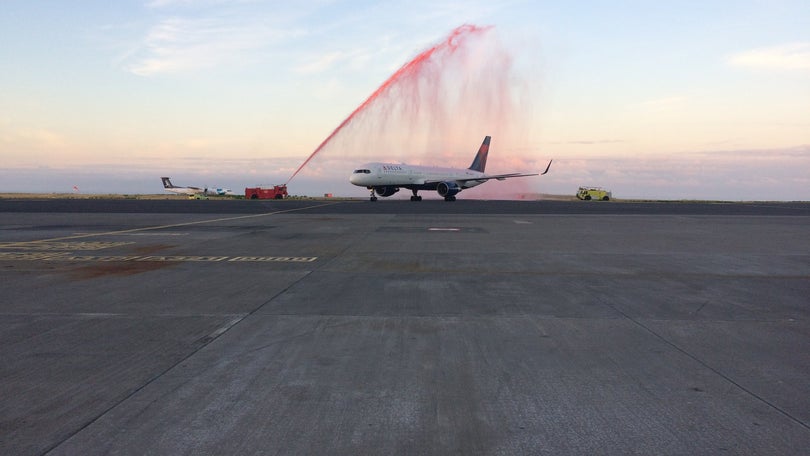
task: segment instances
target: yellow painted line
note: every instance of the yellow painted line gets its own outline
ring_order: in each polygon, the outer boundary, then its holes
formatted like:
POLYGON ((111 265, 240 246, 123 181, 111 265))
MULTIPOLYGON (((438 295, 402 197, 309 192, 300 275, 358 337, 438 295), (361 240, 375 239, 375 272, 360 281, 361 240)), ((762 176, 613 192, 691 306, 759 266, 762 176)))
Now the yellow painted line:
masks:
MULTIPOLYGON (((129 233, 121 234, 121 236, 129 235, 130 236, 185 236, 190 233, 184 232, 178 233, 129 233)), ((97 233, 79 232, 75 232, 74 235, 84 235, 99 234, 97 233)))
POLYGON ((92 250, 99 250, 133 244, 135 242, 63 242, 25 241, 23 242, 8 242, 0 243, 0 249, 8 249, 31 250, 39 251, 52 250, 79 250, 83 251, 92 250))
POLYGON ((96 233, 86 233, 48 239, 25 241, 18 242, 14 244, 21 245, 32 244, 79 239, 98 236, 115 235, 148 231, 187 226, 210 223, 262 217, 311 209, 319 207, 323 207, 343 203, 341 202, 331 202, 312 206, 284 210, 267 213, 228 217, 214 219, 180 223, 130 229, 96 233))
POLYGON ((226 260, 232 262, 313 262, 317 260, 317 257, 259 257, 250 256, 246 257, 236 257, 226 260))
POLYGON ((319 257, 264 256, 238 256, 234 257, 224 256, 163 255, 150 255, 146 256, 132 255, 75 255, 71 252, 0 252, 0 261, 41 261, 108 262, 125 262, 129 261, 158 262, 279 262, 308 263, 316 261, 319 257))
POLYGON ((74 255, 68 252, 64 252, 64 253, 43 259, 46 261, 94 261, 105 262, 128 261, 138 260, 139 256, 128 256, 124 255, 116 256, 106 256, 84 255, 74 255))
POLYGON ((229 258, 226 256, 205 256, 183 255, 151 255, 138 258, 137 261, 178 261, 201 262, 220 262, 229 258))
POLYGON ((45 260, 50 259, 54 257, 60 256, 65 254, 62 252, 51 253, 17 252, 0 252, 0 260, 26 261, 45 260))

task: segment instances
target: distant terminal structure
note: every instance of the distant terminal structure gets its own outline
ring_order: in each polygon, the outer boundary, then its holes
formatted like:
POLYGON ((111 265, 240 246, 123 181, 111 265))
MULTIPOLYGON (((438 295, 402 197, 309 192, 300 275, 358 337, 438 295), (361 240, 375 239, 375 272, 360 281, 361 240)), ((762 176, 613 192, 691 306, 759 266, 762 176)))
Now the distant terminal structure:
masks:
POLYGON ((610 191, 600 187, 579 187, 579 188, 575 196, 579 199, 588 201, 593 200, 604 201, 608 201, 612 198, 612 194, 610 191))
POLYGON ((275 185, 271 187, 257 186, 259 187, 245 187, 245 199, 283 199, 289 196, 287 190, 286 184, 282 185, 275 185))

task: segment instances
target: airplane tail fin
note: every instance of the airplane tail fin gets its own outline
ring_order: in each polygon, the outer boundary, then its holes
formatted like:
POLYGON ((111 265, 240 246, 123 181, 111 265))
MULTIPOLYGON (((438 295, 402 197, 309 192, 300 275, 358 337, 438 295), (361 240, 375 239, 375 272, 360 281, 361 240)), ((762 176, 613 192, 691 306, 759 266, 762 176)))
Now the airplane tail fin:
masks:
POLYGON ((175 188, 175 187, 171 182, 169 177, 161 177, 163 184, 164 188, 175 188))
POLYGON ((483 173, 485 169, 488 153, 490 142, 490 136, 486 136, 483 141, 480 147, 474 160, 469 168, 471 170, 478 171, 483 173))

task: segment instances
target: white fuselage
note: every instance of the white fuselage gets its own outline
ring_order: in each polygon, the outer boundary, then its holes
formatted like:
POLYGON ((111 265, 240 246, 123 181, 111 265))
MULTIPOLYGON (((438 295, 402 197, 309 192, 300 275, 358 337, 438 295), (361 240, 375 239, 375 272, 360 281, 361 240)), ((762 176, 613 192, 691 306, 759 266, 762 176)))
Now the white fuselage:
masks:
POLYGON ((486 174, 468 169, 451 168, 385 163, 366 163, 350 175, 350 182, 357 186, 369 187, 396 186, 408 188, 435 189, 437 184, 441 182, 457 182, 460 188, 470 188, 486 182, 486 174), (482 177, 482 180, 473 180, 478 177, 482 177))
POLYGON ((231 189, 223 188, 208 188, 204 189, 193 187, 170 187, 164 189, 167 191, 179 194, 183 194, 191 196, 197 195, 210 196, 230 196, 235 195, 231 189))
POLYGON ((193 188, 189 187, 169 187, 164 190, 171 192, 179 194, 193 195, 201 193, 202 189, 193 188))
POLYGON ((227 188, 209 188, 205 190, 205 194, 207 195, 216 196, 229 196, 234 194, 232 190, 227 188))

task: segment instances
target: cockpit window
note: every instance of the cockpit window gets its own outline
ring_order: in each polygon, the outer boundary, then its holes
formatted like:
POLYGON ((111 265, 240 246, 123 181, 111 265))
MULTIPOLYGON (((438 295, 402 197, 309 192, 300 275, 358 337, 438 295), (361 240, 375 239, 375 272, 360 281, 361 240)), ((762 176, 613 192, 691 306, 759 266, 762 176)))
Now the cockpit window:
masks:
POLYGON ((366 169, 358 169, 354 171, 354 174, 360 174, 358 173, 366 174, 370 174, 370 170, 366 169))

